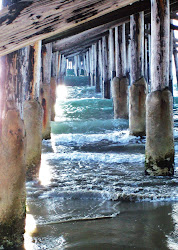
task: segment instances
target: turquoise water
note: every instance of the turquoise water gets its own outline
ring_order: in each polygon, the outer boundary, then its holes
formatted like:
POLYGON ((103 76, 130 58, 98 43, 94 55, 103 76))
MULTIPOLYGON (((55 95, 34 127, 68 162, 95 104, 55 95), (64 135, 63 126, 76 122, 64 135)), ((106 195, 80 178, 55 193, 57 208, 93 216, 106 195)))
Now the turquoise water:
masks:
POLYGON ((125 249, 178 249, 177 233, 178 221, 178 176, 177 172, 178 156, 178 107, 174 106, 175 134, 175 148, 176 152, 175 163, 176 167, 174 177, 150 177, 144 175, 144 156, 145 138, 130 136, 128 129, 128 120, 113 120, 113 109, 111 100, 102 100, 100 95, 95 93, 94 87, 63 87, 58 92, 59 97, 56 104, 56 121, 51 123, 52 131, 52 140, 43 141, 43 148, 41 168, 39 180, 27 182, 27 231, 25 235, 25 249, 125 249))

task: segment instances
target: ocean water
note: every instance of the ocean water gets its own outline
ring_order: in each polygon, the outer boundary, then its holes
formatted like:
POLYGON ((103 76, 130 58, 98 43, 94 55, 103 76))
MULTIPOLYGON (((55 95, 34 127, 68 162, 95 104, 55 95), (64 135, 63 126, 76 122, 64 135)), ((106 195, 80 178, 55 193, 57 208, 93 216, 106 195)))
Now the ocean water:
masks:
POLYGON ((123 119, 113 120, 113 113, 112 100, 102 100, 100 94, 96 94, 94 87, 71 87, 59 86, 58 91, 58 98, 56 104, 56 122, 51 122, 52 132, 51 140, 43 141, 42 159, 39 179, 27 182, 27 218, 24 248, 28 250, 35 249, 79 249, 83 250, 90 249, 167 249, 178 249, 178 139, 178 105, 174 107, 174 116, 175 126, 174 130, 175 142, 175 175, 171 177, 150 177, 144 175, 144 164, 145 138, 129 136, 128 121, 123 119))

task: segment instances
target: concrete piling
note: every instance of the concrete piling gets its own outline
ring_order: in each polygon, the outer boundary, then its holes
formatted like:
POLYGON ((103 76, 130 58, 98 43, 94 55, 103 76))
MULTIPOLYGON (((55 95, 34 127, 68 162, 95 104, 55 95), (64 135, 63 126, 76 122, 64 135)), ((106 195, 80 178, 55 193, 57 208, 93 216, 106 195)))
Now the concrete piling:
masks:
POLYGON ((154 91, 149 94, 147 99, 146 112, 147 113, 146 120, 147 128, 146 133, 147 135, 146 142, 145 170, 146 174, 154 176, 162 176, 166 175, 171 176, 174 172, 174 151, 173 128, 173 100, 171 92, 167 89, 163 89, 165 90, 160 90, 154 91))
POLYGON ((112 94, 114 110, 114 118, 117 119, 119 118, 128 119, 128 80, 125 76, 125 79, 124 77, 120 79, 117 77, 115 77, 112 82, 112 94))
POLYGON ((173 175, 174 171, 174 149, 173 126, 173 102, 171 92, 168 90, 169 86, 169 53, 170 49, 169 44, 170 27, 170 23, 169 0, 153 0, 151 3, 151 44, 152 49, 151 66, 152 64, 151 73, 151 93, 148 95, 147 100, 146 119, 147 123, 146 130, 147 135, 146 140, 146 149, 145 170, 146 174, 155 176, 160 175, 173 175))
POLYGON ((27 141, 26 154, 26 159, 27 177, 28 179, 32 179, 38 176, 41 159, 41 155, 42 137, 42 124, 43 116, 42 107, 40 103, 36 100, 34 99, 32 100, 28 100, 24 102, 24 121, 26 132, 27 141))
POLYGON ((144 78, 140 78, 139 80, 132 84, 132 85, 129 90, 129 125, 130 133, 131 135, 140 136, 145 136, 146 132, 146 121, 145 123, 146 115, 146 102, 147 88, 147 84, 144 78))

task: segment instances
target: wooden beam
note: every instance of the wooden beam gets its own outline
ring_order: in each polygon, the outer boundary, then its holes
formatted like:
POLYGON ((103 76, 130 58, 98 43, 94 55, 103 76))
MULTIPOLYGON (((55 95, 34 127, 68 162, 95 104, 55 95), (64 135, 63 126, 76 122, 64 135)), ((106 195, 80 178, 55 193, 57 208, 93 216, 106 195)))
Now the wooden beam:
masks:
POLYGON ((78 55, 80 55, 88 51, 88 49, 84 50, 83 50, 69 54, 67 54, 65 55, 66 59, 72 58, 78 55))
MULTIPOLYGON (((88 41, 86 41, 81 44, 79 44, 70 48, 71 49, 67 49, 60 52, 65 55, 66 56, 67 56, 72 53, 72 54, 76 52, 84 53, 82 52, 87 49, 95 43, 100 39, 102 38, 100 34, 99 36, 97 36, 94 38, 88 41)), ((101 35, 106 36, 108 35, 108 32, 106 32, 101 35)))
POLYGON ((48 43, 62 37, 70 36, 100 25, 116 20, 118 17, 118 13, 120 18, 130 15, 130 13, 134 8, 145 9, 146 7, 150 7, 150 1, 146 0, 139 2, 135 0, 70 0, 66 1, 62 0, 42 0, 44 1, 35 0, 25 1, 27 0, 22 0, 5 8, 0 11, 0 56, 4 55, 28 45, 40 40, 47 39, 44 43, 48 43), (120 11, 123 6, 125 11, 120 11), (131 6, 132 3, 136 3, 132 6, 131 6))
MULTIPOLYGON (((71 29, 61 32, 56 35, 43 40, 43 44, 56 41, 59 40, 72 36, 99 26, 102 25, 107 24, 110 22, 117 22, 117 26, 121 20, 122 23, 122 19, 129 19, 131 14, 135 14, 139 12, 143 11, 146 13, 149 11, 150 14, 150 8, 151 8, 149 0, 144 0, 142 1, 138 0, 131 4, 107 14, 93 20, 88 21, 71 29)), ((107 28, 114 28, 116 25, 113 24, 113 26, 107 28)), ((176 0, 171 0, 174 1, 176 0)))
MULTIPOLYGON (((59 44, 57 41, 57 44, 53 44, 53 52, 56 51, 60 51, 61 53, 65 53, 65 51, 69 51, 75 49, 83 47, 89 47, 104 35, 108 35, 109 32, 107 30, 106 32, 100 33, 99 34, 95 33, 95 35, 93 34, 90 38, 87 36, 88 38, 81 39, 79 42, 78 38, 75 42, 75 38, 76 36, 61 40, 60 39, 59 44)), ((80 37, 79 34, 77 36, 80 37)))
POLYGON ((83 43, 88 41, 97 37, 101 37, 105 35, 105 32, 108 32, 109 29, 122 24, 126 22, 129 22, 129 18, 127 17, 109 23, 107 24, 101 25, 92 29, 85 31, 73 36, 59 40, 53 43, 53 52, 56 51, 62 51, 66 49, 70 48, 77 45, 83 44, 83 43))

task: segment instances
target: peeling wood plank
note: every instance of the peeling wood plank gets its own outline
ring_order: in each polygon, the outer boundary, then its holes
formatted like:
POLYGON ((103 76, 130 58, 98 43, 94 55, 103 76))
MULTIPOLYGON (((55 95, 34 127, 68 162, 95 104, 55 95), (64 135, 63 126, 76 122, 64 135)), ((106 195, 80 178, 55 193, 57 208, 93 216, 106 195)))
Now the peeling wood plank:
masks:
MULTIPOLYGON (((132 0, 83 0, 30 0, 31 1, 24 0, 16 2, 18 3, 9 6, 0 11, 0 56, 4 55, 40 40, 42 40, 55 35, 78 27, 77 33, 90 28, 87 25, 92 23, 93 27, 100 25, 96 20, 100 20, 100 24, 105 22, 113 21, 111 19, 116 17, 110 13, 128 5, 138 1, 132 0), (109 15, 107 20, 101 18, 105 15, 109 15), (86 26, 83 25, 88 22, 86 26)), ((139 3, 148 2, 148 0, 145 0, 139 3)))
MULTIPOLYGON (((151 6, 150 5, 150 0, 143 0, 141 1, 135 1, 134 3, 118 9, 102 16, 95 18, 97 19, 90 20, 77 26, 70 29, 66 31, 58 33, 58 34, 49 38, 43 40, 43 44, 56 41, 62 39, 78 34, 86 30, 90 30, 91 29, 99 26, 104 24, 108 24, 108 23, 113 21, 114 22, 118 21, 119 22, 124 18, 129 18, 130 16, 131 15, 142 11, 146 12, 148 10, 150 11, 151 6)), ((109 26, 108 30, 110 28, 109 26)))

